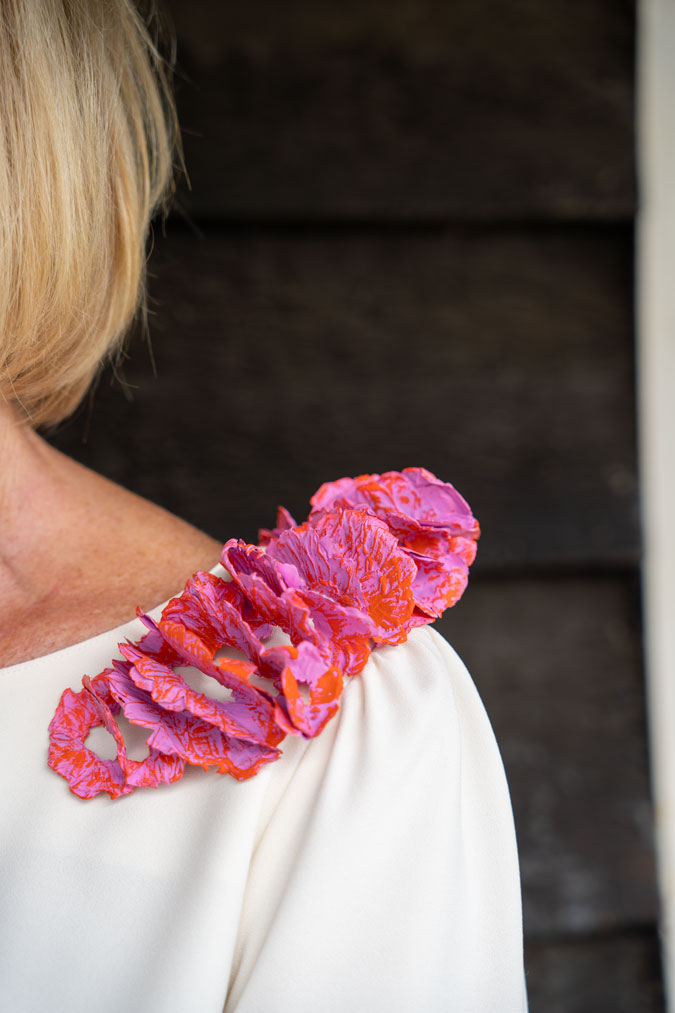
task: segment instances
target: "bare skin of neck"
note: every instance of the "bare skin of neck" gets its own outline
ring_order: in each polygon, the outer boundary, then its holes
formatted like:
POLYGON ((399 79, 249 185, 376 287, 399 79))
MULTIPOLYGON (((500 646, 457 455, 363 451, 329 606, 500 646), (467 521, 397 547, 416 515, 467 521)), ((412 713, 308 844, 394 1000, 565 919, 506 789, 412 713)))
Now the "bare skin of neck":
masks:
POLYGON ((148 610, 179 592, 194 570, 212 568, 218 560, 221 543, 157 506, 120 487, 55 450, 26 425, 19 422, 13 408, 0 400, 0 669, 59 650, 134 619, 137 604, 148 610))

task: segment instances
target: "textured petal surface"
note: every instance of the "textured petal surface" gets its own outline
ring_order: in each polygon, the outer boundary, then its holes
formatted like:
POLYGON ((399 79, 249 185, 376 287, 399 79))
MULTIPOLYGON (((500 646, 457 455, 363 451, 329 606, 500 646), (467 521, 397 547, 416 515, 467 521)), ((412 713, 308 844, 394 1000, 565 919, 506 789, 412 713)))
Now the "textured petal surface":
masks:
POLYGON ((311 499, 312 509, 308 522, 317 525, 323 516, 329 516, 341 509, 367 510, 383 520, 397 539, 400 548, 410 556, 419 572, 413 583, 414 610, 406 629, 420 624, 422 612, 433 619, 458 600, 467 584, 466 569, 474 562, 480 529, 467 503, 452 485, 442 482, 425 468, 409 468, 402 471, 360 476, 324 484, 311 499), (442 560, 442 565, 435 565, 431 560, 442 560))
POLYGON ((399 549, 397 542, 385 522, 369 514, 366 510, 353 509, 333 511, 318 515, 314 523, 315 529, 319 534, 326 536, 335 547, 337 560, 349 559, 359 585, 366 612, 375 622, 375 641, 395 644, 406 640, 408 622, 414 606, 412 588, 417 569, 407 554, 399 549))
POLYGON ((465 590, 468 580, 468 567, 459 556, 448 555, 437 558, 426 556, 414 557, 417 564, 417 573, 414 583, 414 597, 417 608, 427 614, 430 622, 439 617, 448 608, 457 602, 465 590))
POLYGON ((392 514, 392 522, 400 524, 405 530, 407 520, 412 532, 415 528, 414 521, 420 527, 436 527, 475 537, 479 536, 479 527, 467 503, 451 484, 442 482, 424 468, 408 468, 400 472, 390 472, 379 475, 362 475, 352 479, 343 479, 333 483, 324 483, 310 501, 315 511, 339 508, 366 506, 379 516, 392 514))

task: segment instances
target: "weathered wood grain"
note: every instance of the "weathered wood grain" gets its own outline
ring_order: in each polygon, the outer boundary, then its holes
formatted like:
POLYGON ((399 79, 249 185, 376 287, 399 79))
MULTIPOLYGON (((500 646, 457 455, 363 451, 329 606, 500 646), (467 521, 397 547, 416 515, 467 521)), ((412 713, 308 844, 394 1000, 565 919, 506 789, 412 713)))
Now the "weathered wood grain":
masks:
POLYGON ((654 930, 629 930, 624 932, 597 938, 590 937, 531 944, 526 947, 526 969, 531 1013, 662 1013, 665 1009, 660 966, 658 937, 654 930))
POLYGON ((312 491, 330 477, 422 464, 456 485, 469 499, 484 528, 478 568, 561 565, 607 566, 637 563, 639 549, 635 471, 631 300, 632 240, 630 230, 617 229, 429 230, 213 233, 201 239, 175 231, 162 243, 152 267, 152 341, 159 377, 154 379, 147 350, 137 341, 126 369, 132 401, 105 378, 96 396, 85 446, 83 415, 55 436, 54 443, 111 477, 156 500, 224 540, 234 534, 253 540, 260 525, 269 525, 279 502, 302 518, 312 491))
MULTIPOLYGON (((533 938, 615 931, 625 926, 654 924, 658 913, 654 868, 643 690, 638 585, 637 577, 557 577, 535 579, 527 576, 517 579, 475 579, 458 605, 447 613, 438 626, 469 667, 492 722, 510 782, 521 861, 526 937, 533 938)), ((595 1010, 593 1003, 573 1009, 595 1010)))
POLYGON ((171 0, 168 4, 178 31, 181 72, 178 93, 192 192, 182 197, 196 217, 242 219, 492 220, 499 218, 627 219, 634 210, 633 98, 634 3, 630 0, 476 2, 472 0, 326 0, 322 2, 259 0, 237 5, 203 0, 171 0))

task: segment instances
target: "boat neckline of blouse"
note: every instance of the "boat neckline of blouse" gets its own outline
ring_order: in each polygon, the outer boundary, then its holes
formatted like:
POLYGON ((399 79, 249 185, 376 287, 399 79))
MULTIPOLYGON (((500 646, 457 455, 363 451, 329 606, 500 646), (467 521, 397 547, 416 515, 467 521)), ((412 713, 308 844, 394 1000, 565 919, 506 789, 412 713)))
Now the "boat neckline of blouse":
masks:
MULTIPOLYGON (((138 617, 134 617, 124 623, 101 632, 93 636, 47 653, 43 655, 0 668, 0 677, 16 673, 20 670, 27 669, 33 666, 37 667, 56 662, 68 652, 86 651, 99 640, 102 642, 114 636, 116 646, 118 642, 125 639, 126 631, 137 628, 140 621, 138 617)), ((170 600, 182 593, 183 587, 164 601, 145 611, 145 613, 155 619, 161 613, 170 600)), ((208 572, 215 575, 221 575, 226 572, 220 563, 216 563, 208 572)))

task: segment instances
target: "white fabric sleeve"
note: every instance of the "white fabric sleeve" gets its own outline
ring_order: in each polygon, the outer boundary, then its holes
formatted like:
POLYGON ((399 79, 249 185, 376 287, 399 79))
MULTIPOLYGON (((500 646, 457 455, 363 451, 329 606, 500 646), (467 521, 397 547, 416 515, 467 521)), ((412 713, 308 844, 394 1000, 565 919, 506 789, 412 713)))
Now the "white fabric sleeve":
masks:
POLYGON ((453 650, 439 634, 428 627, 414 630, 405 645, 376 649, 363 673, 346 686, 338 715, 314 741, 287 740, 283 777, 270 776, 247 883, 225 1013, 411 1013, 520 1013, 527 1008, 523 968, 520 884, 512 811, 502 763, 490 725, 472 679, 453 650))

